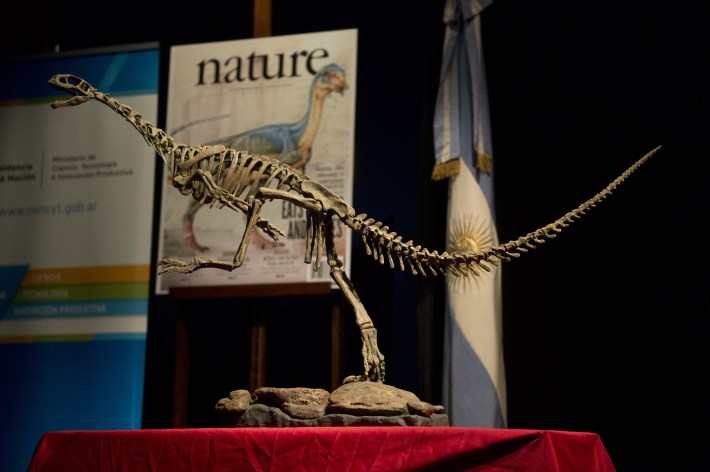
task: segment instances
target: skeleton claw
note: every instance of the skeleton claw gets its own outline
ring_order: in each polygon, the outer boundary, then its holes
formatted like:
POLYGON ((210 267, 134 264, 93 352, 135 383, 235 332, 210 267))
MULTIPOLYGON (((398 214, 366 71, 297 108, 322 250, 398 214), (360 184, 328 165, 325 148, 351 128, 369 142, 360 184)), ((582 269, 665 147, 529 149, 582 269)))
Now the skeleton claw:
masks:
POLYGON ((276 226, 272 224, 266 219, 260 218, 256 225, 258 227, 267 235, 272 238, 275 242, 279 242, 279 235, 286 236, 285 232, 276 226))
POLYGON ((384 383, 384 366, 382 365, 372 369, 368 373, 364 373, 359 375, 351 375, 347 377, 343 380, 343 384, 354 382, 366 382, 364 381, 380 382, 384 383))

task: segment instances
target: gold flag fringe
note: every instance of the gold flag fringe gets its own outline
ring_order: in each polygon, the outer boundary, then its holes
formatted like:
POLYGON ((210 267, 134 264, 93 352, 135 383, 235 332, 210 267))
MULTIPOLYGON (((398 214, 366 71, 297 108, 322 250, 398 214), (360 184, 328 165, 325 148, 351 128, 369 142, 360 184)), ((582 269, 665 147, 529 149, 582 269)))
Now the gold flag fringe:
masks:
MULTIPOLYGON (((431 178, 436 181, 445 179, 456 175, 460 172, 461 158, 456 158, 444 162, 435 164, 434 169, 433 167, 431 178)), ((492 156, 484 153, 477 153, 476 167, 478 171, 490 174, 492 173, 492 156)))
POLYGON ((453 176, 458 174, 460 170, 461 158, 456 158, 447 161, 435 164, 431 176, 432 180, 442 180, 453 176))
POLYGON ((477 161, 476 166, 479 171, 489 174, 492 174, 492 161, 493 157, 491 155, 483 153, 477 153, 477 161))

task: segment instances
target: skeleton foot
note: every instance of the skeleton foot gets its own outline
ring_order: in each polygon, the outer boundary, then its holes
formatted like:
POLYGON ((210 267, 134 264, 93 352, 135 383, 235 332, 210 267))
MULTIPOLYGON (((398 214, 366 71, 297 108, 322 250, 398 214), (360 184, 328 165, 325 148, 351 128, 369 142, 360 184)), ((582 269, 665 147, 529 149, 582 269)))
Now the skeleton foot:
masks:
POLYGON ((167 259, 163 259, 158 262, 159 269, 158 274, 173 272, 187 274, 192 272, 200 266, 199 262, 197 257, 187 260, 167 259))
POLYGON ((344 379, 343 384, 357 381, 373 381, 384 382, 385 376, 385 367, 384 356, 380 352, 377 345, 377 333, 375 327, 370 327, 362 330, 361 335, 363 343, 362 349, 362 353, 364 364, 364 373, 358 376, 349 376, 344 379))
POLYGON ((384 355, 380 353, 377 343, 377 330, 373 327, 362 330, 362 338, 363 342, 362 353, 364 361, 364 371, 363 376, 372 381, 384 382, 385 376, 385 370, 384 355))
POLYGON ((159 269, 158 274, 159 275, 164 273, 173 272, 188 274, 198 269, 208 267, 218 268, 231 271, 234 267, 232 264, 221 261, 214 261, 199 257, 195 257, 187 260, 169 259, 163 259, 158 262, 159 269))

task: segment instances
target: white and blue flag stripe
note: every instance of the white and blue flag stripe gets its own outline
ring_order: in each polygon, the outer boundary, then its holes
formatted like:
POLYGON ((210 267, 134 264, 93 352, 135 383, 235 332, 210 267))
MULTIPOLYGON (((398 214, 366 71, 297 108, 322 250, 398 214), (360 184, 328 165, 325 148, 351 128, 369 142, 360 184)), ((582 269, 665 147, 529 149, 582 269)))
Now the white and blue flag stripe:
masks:
MULTIPOLYGON (((491 136, 484 63, 481 44, 480 13, 493 2, 489 0, 447 0, 444 11, 446 30, 439 89, 434 120, 436 159, 434 178, 450 177, 447 226, 447 251, 481 250, 499 243, 495 227, 491 136)), ((447 276, 447 313, 444 346, 443 402, 453 426, 502 428, 507 426, 505 376, 502 339, 501 269, 499 265, 494 270, 464 279, 447 276)))

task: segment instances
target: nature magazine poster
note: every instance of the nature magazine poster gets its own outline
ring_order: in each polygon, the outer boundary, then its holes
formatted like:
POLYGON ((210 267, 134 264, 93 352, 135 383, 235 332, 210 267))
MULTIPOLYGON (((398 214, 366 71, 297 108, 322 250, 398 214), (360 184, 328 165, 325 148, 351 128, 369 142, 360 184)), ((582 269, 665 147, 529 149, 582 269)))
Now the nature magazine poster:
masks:
MULTIPOLYGON (((219 144, 252 154, 266 155, 297 168, 352 204, 353 187, 357 29, 174 46, 170 50, 166 129, 177 141, 190 145, 219 144)), ((156 290, 157 294, 167 294, 171 287, 237 285, 330 281, 328 264, 323 261, 318 272, 304 262, 306 241, 306 217, 304 210, 287 201, 273 200, 263 206, 260 214, 287 234, 277 244, 258 230, 250 243, 244 264, 231 272, 212 268, 198 270, 190 274, 168 273, 157 276, 156 290)), ((244 233, 247 216, 229 209, 197 204, 191 196, 185 196, 163 179, 158 257, 176 259, 201 258, 231 262, 244 233)), ((347 274, 350 266, 350 230, 336 220, 336 247, 347 274)))

